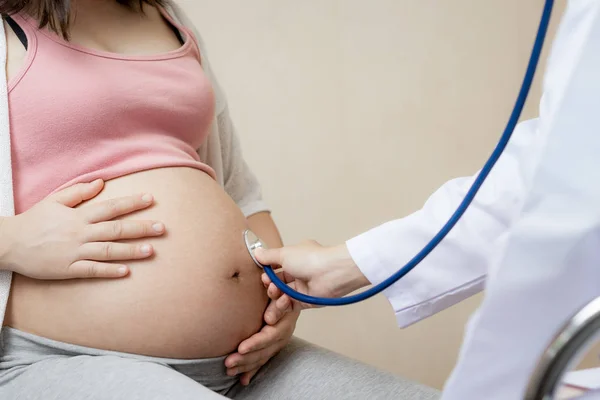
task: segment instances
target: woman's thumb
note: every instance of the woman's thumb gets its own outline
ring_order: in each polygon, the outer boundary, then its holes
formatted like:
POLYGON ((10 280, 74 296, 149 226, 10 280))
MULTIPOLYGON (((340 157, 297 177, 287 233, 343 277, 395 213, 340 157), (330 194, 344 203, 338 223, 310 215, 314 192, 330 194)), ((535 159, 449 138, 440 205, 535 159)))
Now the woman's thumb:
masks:
POLYGON ((85 201, 90 199, 99 194, 105 184, 101 178, 90 183, 80 183, 62 190, 52 196, 53 199, 59 203, 69 207, 74 207, 85 201))

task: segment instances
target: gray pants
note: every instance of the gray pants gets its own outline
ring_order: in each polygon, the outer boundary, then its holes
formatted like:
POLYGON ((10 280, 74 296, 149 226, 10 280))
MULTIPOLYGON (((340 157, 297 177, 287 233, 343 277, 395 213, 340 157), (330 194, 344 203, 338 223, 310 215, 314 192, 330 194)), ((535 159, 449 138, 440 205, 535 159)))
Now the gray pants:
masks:
POLYGON ((248 387, 242 387, 235 378, 228 377, 225 372, 224 357, 198 360, 182 360, 155 358, 88 348, 54 341, 5 327, 0 338, 0 399, 27 400, 179 400, 253 399, 268 400, 371 399, 399 399, 422 400, 440 398, 437 391, 407 381, 302 341, 296 338, 263 368, 248 387))

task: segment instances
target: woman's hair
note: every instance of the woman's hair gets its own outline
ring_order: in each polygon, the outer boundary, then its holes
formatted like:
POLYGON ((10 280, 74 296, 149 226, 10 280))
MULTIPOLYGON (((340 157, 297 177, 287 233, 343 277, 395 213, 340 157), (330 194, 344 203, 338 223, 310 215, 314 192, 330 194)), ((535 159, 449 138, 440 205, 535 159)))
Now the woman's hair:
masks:
MULTIPOLYGON (((69 28, 71 20, 71 4, 78 0, 0 0, 0 13, 3 15, 8 15, 22 11, 27 13, 39 21, 39 25, 40 29, 47 26, 53 31, 67 39, 69 36, 69 28)), ((141 9, 144 2, 153 6, 164 6, 167 0, 113 0, 131 9, 141 9)))

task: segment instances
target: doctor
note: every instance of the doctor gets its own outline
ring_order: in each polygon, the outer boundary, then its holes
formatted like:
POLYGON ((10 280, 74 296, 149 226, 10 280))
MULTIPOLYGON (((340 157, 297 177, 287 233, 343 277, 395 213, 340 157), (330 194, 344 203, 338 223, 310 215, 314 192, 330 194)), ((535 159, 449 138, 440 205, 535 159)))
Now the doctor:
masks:
MULTIPOLYGON (((444 390, 443 399, 509 400, 522 398, 529 378, 539 357, 557 330, 578 308, 600 295, 600 0, 571 0, 563 17, 548 64, 538 118, 520 123, 514 133, 513 138, 464 217, 447 237, 419 266, 384 293, 395 310, 399 327, 405 327, 457 303, 486 288, 484 301, 469 322, 458 362, 444 390)), ((339 297, 370 284, 378 284, 403 266, 434 236, 463 198, 473 179, 466 177, 447 182, 429 198, 422 209, 402 219, 392 221, 334 247, 324 247, 315 242, 272 250, 257 249, 255 255, 261 263, 282 266, 290 285, 307 294, 325 297, 339 297)), ((273 324, 287 310, 308 307, 292 301, 274 286, 265 275, 263 279, 271 298, 277 299, 278 310, 266 318, 273 324)))

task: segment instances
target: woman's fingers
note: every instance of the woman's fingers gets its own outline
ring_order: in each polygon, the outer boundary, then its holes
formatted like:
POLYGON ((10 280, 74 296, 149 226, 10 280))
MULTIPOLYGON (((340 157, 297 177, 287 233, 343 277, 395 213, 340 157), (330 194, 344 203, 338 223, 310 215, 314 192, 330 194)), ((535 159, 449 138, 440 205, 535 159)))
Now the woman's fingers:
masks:
POLYGON ((293 311, 293 303, 291 298, 288 295, 284 295, 275 301, 276 305, 276 309, 283 313, 289 312, 293 311))
POLYGON ((267 294, 268 296, 271 300, 275 300, 279 299, 282 295, 283 294, 281 290, 273 283, 271 283, 268 288, 267 290, 267 294))
POLYGON ((282 334, 281 330, 277 327, 269 326, 264 326, 261 330, 249 338, 245 340, 238 346, 238 350, 239 354, 245 355, 249 353, 253 353, 266 348, 275 344, 282 339, 282 334))
MULTIPOLYGON (((280 271, 276 273, 277 277, 284 282, 289 284, 295 280, 295 278, 289 274, 283 271, 280 271)), ((268 275, 264 272, 261 276, 261 280, 265 288, 268 288, 269 286, 272 282, 268 275)))
POLYGON ((227 374, 230 376, 235 376, 241 373, 243 373, 251 371, 256 370, 266 363, 266 361, 260 360, 253 363, 245 365, 241 365, 238 367, 232 368, 227 370, 227 374))
POLYGON ((78 255, 80 260, 107 261, 117 261, 143 259, 152 255, 153 251, 153 247, 148 244, 133 244, 125 243, 103 242, 89 242, 80 246, 78 255))
POLYGON ((101 191, 104 185, 103 180, 99 179, 89 183, 82 183, 74 185, 58 192, 49 197, 56 201, 68 207, 74 207, 81 203, 94 197, 101 191))
POLYGON ((271 348, 267 347, 266 348, 260 349, 244 355, 239 360, 237 364, 234 368, 238 369, 237 373, 246 372, 251 370, 255 368, 257 363, 262 362, 263 364, 269 359, 272 354, 271 348))
MULTIPOLYGON (((261 279, 266 289, 267 287, 267 293, 269 297, 273 300, 275 300, 280 297, 283 293, 277 287, 274 283, 273 284, 268 276, 265 273, 261 279)), ((294 281, 294 278, 284 272, 284 271, 280 270, 275 274, 279 279, 285 283, 290 283, 294 281)))
POLYGON ((67 270, 68 275, 65 279, 78 278, 121 278, 125 276, 129 273, 129 269, 124 265, 113 264, 87 260, 80 260, 70 265, 67 270))
POLYGON ((154 221, 140 221, 118 220, 116 221, 102 222, 86 226, 85 239, 86 242, 95 242, 114 241, 130 239, 135 239, 149 237, 155 237, 164 234, 165 230, 164 224, 154 221))
POLYGON ((240 382, 242 386, 248 386, 252 380, 255 375, 259 372, 261 366, 242 374, 240 378, 240 382))
POLYGON ((293 310, 291 300, 287 295, 282 295, 279 299, 271 301, 267 307, 264 314, 264 320, 267 324, 272 326, 278 323, 285 314, 293 310))
POLYGON ((144 195, 121 197, 123 198, 112 199, 96 204, 89 206, 82 210, 88 222, 93 223, 108 221, 121 216, 149 207, 154 201, 153 196, 149 194, 142 194, 144 195))
POLYGON ((271 280, 266 273, 263 273, 261 276, 261 280, 265 289, 268 288, 271 283, 271 280))

